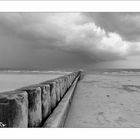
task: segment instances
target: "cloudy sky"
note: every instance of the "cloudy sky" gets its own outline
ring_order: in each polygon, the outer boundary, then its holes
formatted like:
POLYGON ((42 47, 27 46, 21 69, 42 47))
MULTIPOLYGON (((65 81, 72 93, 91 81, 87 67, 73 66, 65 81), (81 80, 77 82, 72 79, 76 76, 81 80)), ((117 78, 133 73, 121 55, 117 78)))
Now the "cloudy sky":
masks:
POLYGON ((140 68, 140 13, 0 13, 0 68, 23 69, 46 70, 54 70, 74 68, 78 69, 79 68, 87 69, 100 68, 140 68))

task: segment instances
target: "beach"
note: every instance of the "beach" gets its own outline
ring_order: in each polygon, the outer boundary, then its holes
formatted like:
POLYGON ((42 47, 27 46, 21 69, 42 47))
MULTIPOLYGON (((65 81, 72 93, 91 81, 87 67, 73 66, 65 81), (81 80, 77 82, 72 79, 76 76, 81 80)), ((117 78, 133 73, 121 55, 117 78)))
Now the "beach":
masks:
POLYGON ((105 128, 103 127, 112 128, 122 127, 128 128, 132 127, 130 128, 140 127, 140 76, 139 72, 131 72, 124 71, 120 72, 105 72, 98 74, 98 72, 97 72, 93 74, 86 74, 83 79, 79 82, 76 90, 68 116, 66 120, 65 127, 76 128, 90 128, 88 127, 97 128, 105 128))
MULTIPOLYGON (((69 128, 131 128, 140 128, 140 72, 132 71, 105 71, 103 72, 95 71, 93 72, 85 73, 84 75, 78 83, 77 87, 74 94, 73 98, 67 118, 64 127, 69 128)), ((40 83, 41 82, 59 77, 69 73, 69 72, 35 72, 30 71, 26 72, 20 72, 13 71, 11 72, 0 72, 0 93, 13 90, 18 89, 22 87, 40 83)))

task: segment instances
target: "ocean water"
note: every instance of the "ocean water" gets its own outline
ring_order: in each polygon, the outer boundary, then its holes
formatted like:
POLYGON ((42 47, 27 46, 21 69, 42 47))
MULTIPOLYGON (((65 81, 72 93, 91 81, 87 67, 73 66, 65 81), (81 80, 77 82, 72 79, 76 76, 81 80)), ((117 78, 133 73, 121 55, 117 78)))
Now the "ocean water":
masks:
POLYGON ((52 71, 54 72, 38 71, 0 71, 0 92, 2 92, 14 90, 22 87, 31 85, 40 83, 41 82, 52 79, 54 79, 65 74, 64 72, 56 72, 52 71))
POLYGON ((134 74, 139 73, 140 73, 140 69, 93 69, 86 72, 87 73, 99 73, 97 74, 102 73, 106 73, 104 72, 113 73, 113 72, 120 73, 136 73, 134 74))
MULTIPOLYGON (((35 71, 23 70, 25 71, 17 70, 0 70, 0 92, 3 92, 16 89, 24 86, 28 86, 30 85, 39 83, 47 80, 54 79, 58 77, 69 73, 70 72, 58 71, 35 71)), ((128 74, 133 76, 133 75, 137 76, 136 75, 140 76, 140 69, 92 69, 94 70, 84 71, 85 74, 115 74, 115 75, 119 74, 124 75, 128 75, 128 74)))

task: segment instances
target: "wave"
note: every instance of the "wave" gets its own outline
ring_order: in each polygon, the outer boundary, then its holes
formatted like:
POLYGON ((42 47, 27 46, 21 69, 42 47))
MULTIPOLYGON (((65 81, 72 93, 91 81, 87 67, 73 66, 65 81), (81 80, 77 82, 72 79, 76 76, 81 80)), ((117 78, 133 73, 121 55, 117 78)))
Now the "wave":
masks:
POLYGON ((66 71, 47 71, 33 70, 0 70, 0 73, 4 73, 13 74, 63 74, 61 73, 66 74, 71 72, 69 71, 70 72, 66 71))

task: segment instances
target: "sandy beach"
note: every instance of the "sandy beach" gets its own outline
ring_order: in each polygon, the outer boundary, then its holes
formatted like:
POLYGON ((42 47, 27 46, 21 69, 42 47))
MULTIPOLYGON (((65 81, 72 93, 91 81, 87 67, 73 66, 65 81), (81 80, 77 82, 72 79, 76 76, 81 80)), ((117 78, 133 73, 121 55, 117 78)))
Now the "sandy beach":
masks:
POLYGON ((136 73, 130 72, 117 72, 113 73, 105 72, 106 73, 98 74, 87 74, 78 84, 72 103, 68 117, 66 120, 65 127, 78 128, 86 128, 91 127, 100 128, 108 127, 112 128, 117 127, 129 127, 140 127, 140 74, 135 72, 136 73))

